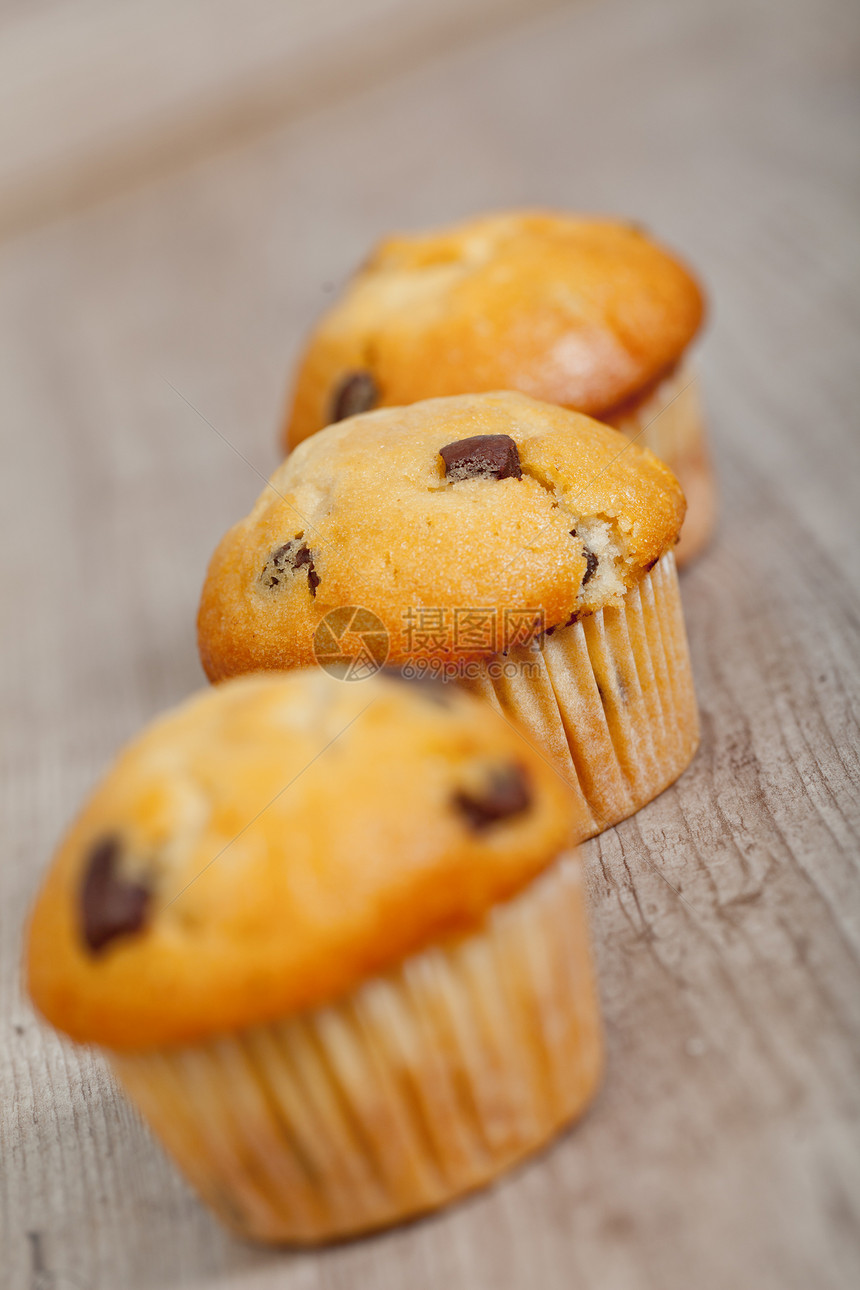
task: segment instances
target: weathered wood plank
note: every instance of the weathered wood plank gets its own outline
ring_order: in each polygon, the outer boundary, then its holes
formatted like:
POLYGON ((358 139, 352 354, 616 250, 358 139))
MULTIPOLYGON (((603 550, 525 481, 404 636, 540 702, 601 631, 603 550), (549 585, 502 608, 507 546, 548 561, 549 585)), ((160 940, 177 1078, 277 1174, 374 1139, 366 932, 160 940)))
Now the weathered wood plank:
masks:
POLYGON ((123 0, 79 0, 74 6, 51 0, 21 5, 7 2, 0 16, 0 230, 6 232, 106 196, 200 155, 241 141, 289 116, 298 116, 344 98, 406 66, 480 36, 488 24, 505 25, 559 4, 562 0, 436 0, 430 5, 408 0, 212 0, 123 0))
POLYGON ((4 395, 2 547, 8 624, 0 682, 4 719, 4 863, 0 872, 0 1103, 3 1284, 45 1290, 181 1287, 412 1290, 569 1290, 674 1290, 756 1284, 758 1290, 844 1290, 860 1274, 860 846, 858 472, 857 170, 851 76, 857 9, 846 0, 606 2, 567 8, 458 52, 150 187, 10 242, 0 251, 0 386, 4 395), (708 279, 716 307, 701 355, 725 499, 717 543, 682 580, 705 730, 701 753, 680 783, 631 820, 588 844, 587 858, 611 1055, 606 1089, 582 1126, 500 1187, 429 1221, 319 1254, 280 1255, 235 1244, 203 1213, 115 1090, 99 1058, 64 1047, 37 1023, 20 997, 16 966, 21 922, 53 840, 121 739, 202 680, 194 652, 193 615, 206 558, 226 523, 247 509, 260 480, 202 419, 206 418, 264 473, 272 467, 287 362, 312 314, 378 231, 523 200, 631 211, 688 254, 708 279))

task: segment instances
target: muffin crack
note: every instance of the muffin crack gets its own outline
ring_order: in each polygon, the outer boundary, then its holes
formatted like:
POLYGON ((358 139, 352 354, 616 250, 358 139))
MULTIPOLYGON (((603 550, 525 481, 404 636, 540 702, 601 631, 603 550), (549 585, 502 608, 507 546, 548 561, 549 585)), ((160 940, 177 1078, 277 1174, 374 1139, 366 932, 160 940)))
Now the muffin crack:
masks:
POLYGON ((627 589, 626 567, 627 553, 617 518, 603 514, 575 515, 565 508, 573 522, 568 534, 579 546, 586 563, 573 611, 573 619, 624 595, 627 589))
POLYGON ((546 477, 532 465, 522 466, 522 471, 523 477, 532 480, 549 495, 553 498, 553 506, 557 507, 563 504, 563 495, 558 486, 551 480, 546 477))

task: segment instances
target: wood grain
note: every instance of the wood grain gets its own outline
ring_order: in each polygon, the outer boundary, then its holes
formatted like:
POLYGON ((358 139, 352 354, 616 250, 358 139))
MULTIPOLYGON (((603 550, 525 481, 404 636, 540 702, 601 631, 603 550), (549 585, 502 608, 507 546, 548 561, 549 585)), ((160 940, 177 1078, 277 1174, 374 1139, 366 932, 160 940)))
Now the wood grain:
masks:
POLYGON ((4 233, 115 192, 208 151, 222 149, 281 120, 345 98, 378 79, 478 36, 489 22, 504 25, 557 6, 560 0, 385 0, 138 0, 75 0, 33 0, 25 7, 7 0, 0 8, 0 230, 4 233))
POLYGON ((846 0, 608 1, 560 8, 449 54, 151 185, 9 241, 0 250, 0 381, 3 393, 3 865, 0 871, 0 1132, 2 1139, 0 1283, 18 1290, 145 1290, 150 1287, 417 1290, 721 1289, 844 1290, 860 1276, 860 964, 858 698, 858 300, 856 118, 857 7, 846 0), (649 224, 700 268, 713 296, 713 325, 700 350, 724 499, 718 540, 682 580, 705 733, 700 754, 679 783, 635 817, 588 844, 586 853, 611 1057, 605 1090, 582 1126, 499 1187, 428 1221, 320 1253, 273 1253, 232 1242, 197 1204, 113 1086, 99 1057, 64 1045, 37 1022, 21 997, 16 967, 24 914, 59 831, 116 747, 152 715, 203 681, 194 653, 193 616, 206 559, 225 525, 248 508, 260 479, 208 423, 264 473, 272 467, 287 368, 309 319, 380 231, 523 201, 625 211, 649 224))

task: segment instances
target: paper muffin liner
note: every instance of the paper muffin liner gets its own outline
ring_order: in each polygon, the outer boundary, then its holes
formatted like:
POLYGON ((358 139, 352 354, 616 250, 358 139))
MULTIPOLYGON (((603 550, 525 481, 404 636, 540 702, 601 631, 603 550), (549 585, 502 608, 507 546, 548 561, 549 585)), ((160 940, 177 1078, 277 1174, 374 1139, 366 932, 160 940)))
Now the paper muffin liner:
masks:
POLYGON ((408 957, 396 970, 375 977, 336 1003, 277 1023, 186 1047, 112 1056, 113 1067, 125 1088, 201 1195, 223 1221, 242 1235, 267 1241, 305 1243, 355 1234, 435 1208, 494 1178, 503 1168, 545 1143, 554 1132, 581 1112, 597 1086, 602 1068, 602 1037, 579 860, 570 852, 512 899, 493 908, 479 931, 408 957))
POLYGON ((630 403, 604 420, 641 446, 648 448, 670 468, 679 480, 687 501, 687 512, 675 558, 680 566, 700 551, 712 533, 716 511, 716 488, 708 446, 699 380, 690 364, 680 364, 645 397, 630 403))
POLYGON ((630 816, 670 785, 690 763, 699 741, 698 716, 674 555, 669 551, 620 601, 528 645, 473 668, 465 684, 518 724, 534 745, 547 753, 579 798, 576 841, 581 841, 630 816))

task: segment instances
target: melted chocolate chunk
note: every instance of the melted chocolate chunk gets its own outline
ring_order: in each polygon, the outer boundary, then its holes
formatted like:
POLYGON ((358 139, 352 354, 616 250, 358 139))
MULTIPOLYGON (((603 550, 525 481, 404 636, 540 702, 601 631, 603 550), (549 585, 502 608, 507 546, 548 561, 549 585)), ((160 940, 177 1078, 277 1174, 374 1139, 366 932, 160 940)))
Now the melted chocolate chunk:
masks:
MULTIPOLYGON (((582 579, 582 586, 586 585, 598 568, 598 557, 584 545, 584 553, 586 560, 586 569, 582 579)), ((570 530, 570 536, 577 536, 577 529, 570 530)))
POLYGON ((416 675, 405 675, 402 669, 394 666, 386 666, 381 669, 382 676, 390 680, 397 681, 415 688, 425 699, 443 707, 449 707, 451 703, 451 693, 448 683, 438 676, 426 674, 416 675))
POLYGON ((311 595, 315 597, 316 589, 320 582, 320 577, 316 573, 312 557, 307 545, 303 544, 299 546, 292 556, 293 568, 297 569, 303 566, 307 566, 307 576, 311 595))
POLYGON ((265 587, 273 588, 280 585, 281 577, 287 572, 306 567, 309 587, 312 596, 315 596, 316 588, 320 582, 320 577, 316 573, 311 552, 301 537, 297 537, 274 551, 270 556, 259 578, 265 587))
POLYGON ((495 769, 484 789, 480 792, 458 791, 454 798, 455 805, 464 815, 470 827, 476 831, 480 831, 500 821, 526 811, 531 805, 532 795, 525 771, 517 764, 495 769))
POLYGON ((116 837, 110 836, 100 840, 93 848, 80 890, 81 929, 84 940, 93 954, 99 954, 107 944, 118 937, 134 934, 143 928, 151 896, 150 890, 144 884, 127 880, 119 873, 120 843, 116 837))
POLYGON ((336 388, 333 395, 330 413, 332 423, 354 416, 372 409, 377 403, 379 391, 372 374, 364 369, 346 374, 336 388))
POLYGON ((522 478, 522 472, 516 443, 510 436, 502 434, 492 435, 479 435, 456 441, 440 449, 445 466, 446 477, 453 482, 471 478, 493 479, 522 478))

